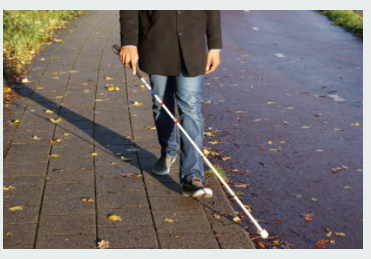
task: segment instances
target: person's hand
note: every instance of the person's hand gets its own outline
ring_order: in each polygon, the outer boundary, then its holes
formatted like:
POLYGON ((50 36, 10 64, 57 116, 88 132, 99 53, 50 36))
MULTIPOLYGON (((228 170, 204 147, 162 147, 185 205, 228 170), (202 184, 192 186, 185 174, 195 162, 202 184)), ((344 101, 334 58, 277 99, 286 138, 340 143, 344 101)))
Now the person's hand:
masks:
POLYGON ((207 54, 206 63, 206 70, 205 74, 209 74, 215 71, 218 66, 219 66, 220 62, 220 50, 209 50, 207 54))
POLYGON ((121 61, 124 65, 125 67, 133 69, 132 70, 133 75, 137 74, 136 73, 136 65, 139 58, 137 50, 138 49, 134 46, 125 46, 120 49, 120 53, 119 56, 121 61))

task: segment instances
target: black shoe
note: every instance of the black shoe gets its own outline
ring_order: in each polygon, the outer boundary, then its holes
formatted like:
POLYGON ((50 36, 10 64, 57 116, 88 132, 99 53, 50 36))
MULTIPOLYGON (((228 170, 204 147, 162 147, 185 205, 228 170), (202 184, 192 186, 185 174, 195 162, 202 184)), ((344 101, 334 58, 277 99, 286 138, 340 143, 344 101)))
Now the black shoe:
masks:
POLYGON ((172 158, 170 157, 166 157, 162 156, 156 163, 152 169, 152 173, 160 176, 168 174, 170 170, 170 166, 175 162, 176 158, 177 157, 172 158))
POLYGON ((198 199, 196 200, 200 200, 204 198, 208 198, 212 197, 213 193, 211 189, 210 188, 206 188, 204 187, 200 178, 195 177, 190 181, 182 184, 182 195, 184 196, 188 196, 198 199))

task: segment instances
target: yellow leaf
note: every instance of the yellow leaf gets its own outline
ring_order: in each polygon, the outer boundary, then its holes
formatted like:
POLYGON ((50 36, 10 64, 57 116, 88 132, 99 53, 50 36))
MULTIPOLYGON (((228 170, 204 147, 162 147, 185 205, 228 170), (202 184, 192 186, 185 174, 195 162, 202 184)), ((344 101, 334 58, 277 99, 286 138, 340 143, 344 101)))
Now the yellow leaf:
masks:
POLYGON ((324 150, 322 149, 317 149, 316 152, 324 152, 324 150))
POLYGON ((313 202, 317 202, 318 200, 317 199, 312 197, 311 199, 313 202))
POLYGON ((300 128, 307 129, 312 128, 312 126, 303 126, 300 128))
POLYGON ((232 158, 228 156, 226 156, 222 158, 222 162, 223 160, 224 162, 229 160, 232 158))
POLYGON ((64 40, 60 39, 54 39, 55 42, 62 42, 64 40))
POLYGON ((16 125, 16 124, 21 123, 21 121, 16 119, 17 120, 13 120, 11 123, 11 124, 16 125))
POLYGON ((216 139, 212 142, 207 142, 214 145, 216 144, 219 144, 221 142, 217 139, 216 139))
POLYGON ((346 236, 345 233, 341 232, 335 232, 333 233, 337 236, 346 236))
POLYGON ((50 114, 54 113, 54 111, 49 110, 45 110, 45 113, 49 113, 50 114))
POLYGON ((133 160, 133 158, 126 158, 123 156, 121 156, 121 161, 125 162, 129 162, 133 160))
POLYGON ((355 124, 351 124, 351 126, 359 126, 361 124, 357 123, 353 123, 355 124))
POLYGON ((61 99, 65 96, 58 96, 54 97, 57 99, 61 99))
POLYGON ((97 153, 92 153, 89 155, 93 156, 97 156, 97 153))
POLYGON ((143 105, 144 104, 136 101, 135 101, 133 105, 136 106, 138 106, 139 107, 143 105))
POLYGON ((271 143, 272 145, 272 141, 268 141, 269 146, 271 143))
POLYGON ((63 136, 71 136, 73 134, 68 133, 64 133, 63 136))
POLYGON ((23 78, 22 81, 23 85, 24 84, 29 82, 27 78, 23 78))
POLYGON ((88 198, 82 198, 81 200, 86 203, 89 203, 94 202, 94 199, 88 198))
POLYGON ((156 130, 156 127, 149 127, 146 129, 151 130, 156 130))
POLYGON ((203 149, 203 153, 206 157, 207 156, 210 154, 210 151, 205 148, 203 149))
POLYGON ((23 207, 21 206, 14 206, 16 207, 12 207, 8 209, 13 212, 21 210, 23 210, 23 207))
POLYGON ((112 80, 114 79, 108 76, 107 77, 106 75, 105 80, 112 80))
POLYGON ((3 191, 16 190, 16 188, 14 186, 10 185, 7 187, 3 187, 3 191))
POLYGON ((114 215, 110 215, 109 217, 108 215, 108 220, 116 222, 114 221, 122 221, 122 218, 120 216, 114 215))
POLYGON ((121 89, 119 87, 111 85, 112 86, 107 87, 107 90, 110 91, 118 91, 121 89))
POLYGON ((234 223, 235 222, 238 223, 242 220, 238 217, 239 216, 233 218, 234 223))
POLYGON ((333 128, 333 129, 338 131, 342 131, 342 129, 338 128, 334 127, 336 128, 333 128))
POLYGON ((170 218, 165 218, 165 220, 163 221, 170 223, 174 223, 178 220, 174 219, 173 218, 177 215, 175 214, 170 218))
POLYGON ((105 249, 109 248, 109 241, 101 240, 103 241, 98 242, 97 250, 98 249, 105 249))
POLYGON ((37 140, 41 139, 35 135, 35 136, 32 137, 32 139, 37 140))
POLYGON ((115 162, 111 162, 112 165, 117 165, 117 163, 115 162))
POLYGON ((62 120, 63 119, 59 118, 55 120, 51 118, 50 120, 51 122, 56 124, 62 121, 62 120))
POLYGON ((55 140, 50 140, 50 142, 51 144, 56 143, 60 143, 61 141, 61 139, 53 139, 55 140))
POLYGON ((305 220, 308 221, 312 221, 313 219, 309 216, 305 216, 305 220))
POLYGON ((145 86, 143 85, 138 85, 139 88, 145 88, 145 86))
POLYGON ((275 104, 275 102, 265 102, 268 104, 275 104))
POLYGON ((50 158, 56 158, 60 155, 56 154, 53 154, 46 157, 50 158))

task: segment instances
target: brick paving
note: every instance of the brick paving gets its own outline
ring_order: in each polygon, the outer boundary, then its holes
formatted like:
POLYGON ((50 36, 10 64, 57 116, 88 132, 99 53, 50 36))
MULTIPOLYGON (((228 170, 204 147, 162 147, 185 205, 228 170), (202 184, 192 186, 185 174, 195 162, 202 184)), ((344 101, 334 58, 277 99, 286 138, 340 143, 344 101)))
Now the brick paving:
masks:
POLYGON ((96 248, 97 241, 105 240, 110 242, 110 248, 255 248, 247 234, 240 225, 231 220, 236 215, 217 181, 211 175, 207 179, 208 185, 214 189, 214 197, 201 203, 191 198, 181 196, 178 175, 179 164, 175 164, 168 176, 158 177, 151 175, 150 168, 159 156, 159 148, 155 132, 151 109, 151 97, 147 90, 140 87, 140 81, 124 70, 117 57, 111 50, 112 45, 119 42, 118 11, 90 11, 84 16, 70 23, 68 28, 58 31, 56 37, 63 40, 50 45, 36 57, 27 76, 30 83, 21 86, 18 91, 23 97, 17 99, 12 106, 12 113, 4 115, 4 148, 9 149, 3 163, 4 187, 11 185, 16 188, 3 192, 3 248, 96 248), (120 91, 107 91, 107 83, 120 87, 120 91), (119 215, 123 220, 114 222, 108 220, 109 215, 119 215), (12 212, 8 208, 22 205, 23 210, 12 212), (222 212, 222 218, 216 219, 213 214, 222 212), (49 119, 62 119, 58 124, 52 123, 49 119), (21 123, 10 124, 14 120, 20 119, 21 123), (141 102, 142 106, 134 106, 133 102, 141 102), (83 202, 84 198, 95 200, 91 202, 83 202), (121 156, 132 160, 123 162, 121 156), (175 222, 166 222, 171 217, 175 222), (54 113, 44 113, 49 109, 54 113))

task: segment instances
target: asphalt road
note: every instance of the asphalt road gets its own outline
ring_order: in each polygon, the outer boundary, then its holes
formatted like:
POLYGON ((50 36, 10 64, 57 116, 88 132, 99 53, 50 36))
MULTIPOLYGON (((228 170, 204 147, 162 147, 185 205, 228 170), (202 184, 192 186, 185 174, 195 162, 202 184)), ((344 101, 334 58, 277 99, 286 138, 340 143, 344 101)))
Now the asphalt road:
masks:
POLYGON ((315 11, 222 11, 223 37, 222 64, 216 73, 207 76, 205 82, 203 111, 207 127, 212 131, 219 130, 216 135, 205 139, 205 146, 217 151, 227 160, 213 159, 229 170, 228 176, 236 190, 240 192, 242 198, 253 210, 253 214, 272 235, 283 233, 278 240, 289 242, 291 248, 317 248, 320 240, 335 241, 323 243, 326 248, 363 248, 363 44, 362 40, 345 31, 315 11), (210 144, 216 139, 220 140, 220 144, 210 144), (233 170, 249 170, 239 173, 233 170))

